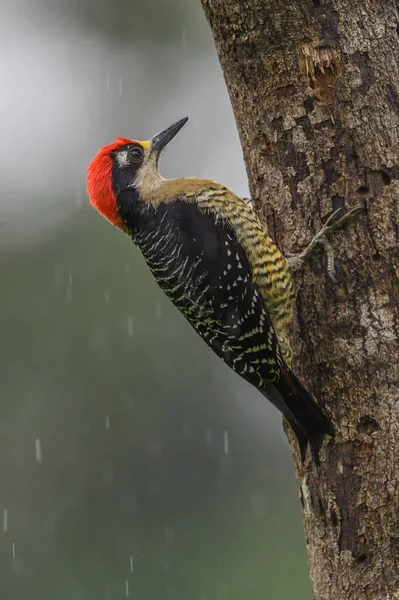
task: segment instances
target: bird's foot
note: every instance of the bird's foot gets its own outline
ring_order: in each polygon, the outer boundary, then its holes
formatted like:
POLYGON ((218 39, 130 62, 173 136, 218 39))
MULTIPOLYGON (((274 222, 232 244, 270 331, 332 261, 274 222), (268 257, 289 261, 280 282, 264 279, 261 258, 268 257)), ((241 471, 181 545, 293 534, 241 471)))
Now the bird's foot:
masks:
POLYGON ((337 217, 342 210, 341 208, 333 212, 319 232, 315 236, 307 247, 301 253, 288 256, 289 267, 294 273, 299 271, 304 267, 305 263, 309 260, 317 246, 323 247, 327 257, 327 274, 333 283, 338 283, 335 274, 335 266, 333 249, 328 238, 334 231, 338 230, 364 210, 364 206, 357 206, 346 213, 342 218, 337 217))

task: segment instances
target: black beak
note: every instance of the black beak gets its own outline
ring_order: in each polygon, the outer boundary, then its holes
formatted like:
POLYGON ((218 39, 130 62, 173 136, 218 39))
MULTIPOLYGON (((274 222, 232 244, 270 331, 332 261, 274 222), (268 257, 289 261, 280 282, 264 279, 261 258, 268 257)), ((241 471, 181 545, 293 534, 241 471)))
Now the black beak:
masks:
POLYGON ((180 120, 151 138, 151 148, 150 153, 155 153, 158 157, 161 152, 166 146, 176 135, 185 124, 188 120, 188 117, 180 120))

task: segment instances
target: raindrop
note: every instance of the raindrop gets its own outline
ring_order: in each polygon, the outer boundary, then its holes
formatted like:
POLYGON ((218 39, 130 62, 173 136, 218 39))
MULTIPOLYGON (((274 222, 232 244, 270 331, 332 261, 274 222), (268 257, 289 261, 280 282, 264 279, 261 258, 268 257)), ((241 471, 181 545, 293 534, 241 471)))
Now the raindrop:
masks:
POLYGON ((72 275, 70 272, 69 277, 69 284, 72 285, 72 275))
POLYGON ((8 513, 7 509, 4 509, 3 514, 3 531, 6 532, 7 532, 8 528, 8 513))
POLYGON ((125 585, 126 597, 129 597, 129 583, 126 579, 125 585))
POLYGON ((41 442, 39 438, 38 437, 35 441, 35 445, 36 459, 39 463, 42 463, 43 458, 42 455, 42 451, 41 442))
POLYGON ((12 542, 12 555, 15 560, 16 556, 15 544, 16 543, 12 542))
POLYGON ((108 415, 106 415, 105 420, 105 425, 107 432, 110 428, 110 420, 108 415))
POLYGON ((104 299, 106 303, 109 303, 110 301, 110 294, 109 290, 104 290, 104 299))
POLYGON ((131 337, 134 335, 133 321, 131 316, 130 315, 127 319, 127 328, 128 336, 131 337))
POLYGON ((162 315, 162 307, 161 303, 157 302, 155 307, 156 309, 156 317, 157 319, 161 319, 162 315))
POLYGON ((227 456, 229 453, 229 438, 227 430, 226 432, 225 430, 223 435, 224 441, 224 452, 227 456))
POLYGON ((121 97, 123 92, 122 85, 122 77, 119 77, 119 94, 121 97))
POLYGON ((134 557, 130 556, 130 570, 133 574, 133 558, 134 557))

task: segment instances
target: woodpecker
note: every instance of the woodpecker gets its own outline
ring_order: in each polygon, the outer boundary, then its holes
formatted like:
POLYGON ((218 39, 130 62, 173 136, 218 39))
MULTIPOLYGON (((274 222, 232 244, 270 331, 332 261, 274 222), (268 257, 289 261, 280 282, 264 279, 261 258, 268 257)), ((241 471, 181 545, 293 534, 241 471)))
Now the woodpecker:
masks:
MULTIPOLYGON (((193 178, 163 179, 158 170, 160 154, 188 120, 184 118, 147 141, 138 141, 120 137, 100 149, 87 168, 87 191, 91 205, 105 218, 129 236, 141 252, 157 283, 205 342, 235 372, 259 390, 287 419, 298 441, 302 461, 309 443, 315 461, 319 465, 319 451, 325 435, 335 435, 332 421, 316 402, 291 370, 292 353, 288 329, 293 317, 295 298, 293 272, 288 259, 283 256, 256 215, 247 203, 228 188, 212 180, 193 178)), ((299 258, 301 265, 307 257, 306 251, 299 258)), ((328 227, 317 241, 322 244, 328 227)))

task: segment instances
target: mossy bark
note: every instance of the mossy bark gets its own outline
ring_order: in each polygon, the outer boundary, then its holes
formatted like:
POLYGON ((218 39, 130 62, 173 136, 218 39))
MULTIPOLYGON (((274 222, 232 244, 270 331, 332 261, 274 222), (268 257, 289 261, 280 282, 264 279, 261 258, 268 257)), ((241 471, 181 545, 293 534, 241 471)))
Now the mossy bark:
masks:
POLYGON ((303 468, 299 462, 295 443, 291 440, 298 481, 313 590, 316 600, 399 600, 399 63, 398 10, 395 0, 201 0, 214 35, 241 139, 254 204, 280 248, 286 253, 302 250, 333 210, 364 204, 364 215, 333 237, 339 285, 333 285, 325 275, 325 255, 317 254, 301 277, 294 336, 295 358, 294 369, 336 422, 337 436, 322 449, 322 463, 318 472, 310 458, 303 468))

